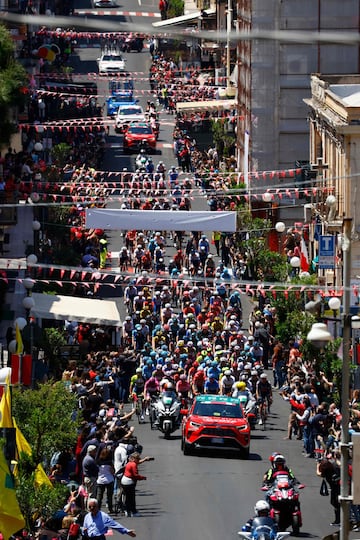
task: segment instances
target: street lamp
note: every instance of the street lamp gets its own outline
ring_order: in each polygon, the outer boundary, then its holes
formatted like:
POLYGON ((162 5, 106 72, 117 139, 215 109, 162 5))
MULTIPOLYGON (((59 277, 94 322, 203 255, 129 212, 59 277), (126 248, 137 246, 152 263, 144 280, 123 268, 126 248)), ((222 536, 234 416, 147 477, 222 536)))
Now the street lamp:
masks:
POLYGON ((341 303, 339 298, 337 297, 331 297, 328 302, 329 308, 333 311, 334 321, 334 338, 337 338, 337 318, 336 320, 338 310, 339 310, 341 303))
POLYGON ((292 256, 290 260, 290 265, 292 269, 292 276, 296 276, 299 272, 300 267, 301 263, 300 258, 296 256, 292 256))
POLYGON ((320 349, 326 346, 327 343, 333 339, 331 334, 328 330, 326 323, 314 323, 311 328, 311 329, 307 335, 307 340, 311 342, 314 346, 320 349))
POLYGON ((272 201, 272 197, 271 193, 267 192, 265 192, 262 196, 262 198, 264 202, 269 203, 272 201))
MULTIPOLYGON (((356 315, 351 317, 352 335, 352 363, 357 366, 358 362, 357 347, 359 340, 360 320, 360 316, 356 315)), ((359 387, 359 368, 358 366, 354 375, 354 389, 359 387)))
MULTIPOLYGON (((34 250, 35 254, 38 254, 39 252, 39 232, 41 228, 41 223, 36 219, 34 219, 32 223, 32 227, 34 234, 34 250)), ((34 212, 35 214, 35 210, 34 208, 34 212)))
POLYGON ((280 221, 275 224, 275 229, 278 234, 278 250, 280 254, 281 252, 281 243, 282 233, 285 231, 286 227, 285 223, 280 221))

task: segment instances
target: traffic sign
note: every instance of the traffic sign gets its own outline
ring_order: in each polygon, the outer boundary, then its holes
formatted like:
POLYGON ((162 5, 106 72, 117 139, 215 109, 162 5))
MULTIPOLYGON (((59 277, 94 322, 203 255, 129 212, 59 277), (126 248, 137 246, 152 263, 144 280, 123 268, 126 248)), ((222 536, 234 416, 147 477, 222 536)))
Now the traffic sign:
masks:
POLYGON ((335 236, 331 235, 319 235, 319 269, 335 268, 335 236))

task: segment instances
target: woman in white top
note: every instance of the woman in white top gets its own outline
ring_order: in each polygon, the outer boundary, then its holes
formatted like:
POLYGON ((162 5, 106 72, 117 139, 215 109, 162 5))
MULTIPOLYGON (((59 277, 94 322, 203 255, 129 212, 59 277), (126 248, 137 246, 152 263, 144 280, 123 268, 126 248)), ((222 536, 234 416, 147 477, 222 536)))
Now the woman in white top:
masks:
POLYGON ((101 450, 98 461, 99 469, 97 480, 97 493, 96 497, 98 501, 99 508, 101 508, 102 501, 105 490, 107 494, 107 500, 108 510, 111 514, 113 511, 113 504, 114 482, 115 479, 114 474, 114 467, 112 457, 112 453, 110 449, 106 448, 101 450))

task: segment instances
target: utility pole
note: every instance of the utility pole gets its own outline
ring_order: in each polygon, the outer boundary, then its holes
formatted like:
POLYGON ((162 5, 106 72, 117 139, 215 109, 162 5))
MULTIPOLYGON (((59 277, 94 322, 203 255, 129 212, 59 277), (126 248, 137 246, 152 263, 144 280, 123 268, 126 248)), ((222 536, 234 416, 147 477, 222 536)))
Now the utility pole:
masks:
POLYGON ((226 76, 227 88, 230 88, 231 84, 230 83, 231 69, 230 56, 231 58, 230 51, 230 38, 231 34, 232 18, 232 0, 228 0, 227 5, 227 46, 226 44, 227 49, 226 56, 226 76))

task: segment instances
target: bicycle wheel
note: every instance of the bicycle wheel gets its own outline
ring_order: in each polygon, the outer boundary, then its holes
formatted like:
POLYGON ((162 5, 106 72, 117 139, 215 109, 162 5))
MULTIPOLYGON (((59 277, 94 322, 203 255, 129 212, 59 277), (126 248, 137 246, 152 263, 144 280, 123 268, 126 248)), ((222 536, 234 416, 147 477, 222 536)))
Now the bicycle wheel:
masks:
POLYGON ((139 424, 144 423, 145 419, 144 420, 143 407, 143 398, 142 396, 138 396, 138 397, 136 405, 136 412, 139 424))
POLYGON ((266 430, 267 412, 267 407, 266 403, 264 403, 261 410, 261 421, 262 429, 265 430, 266 430))

